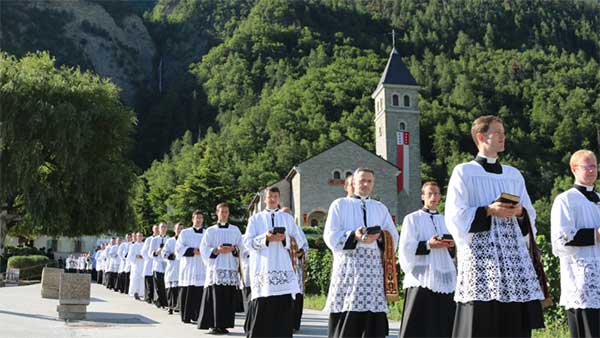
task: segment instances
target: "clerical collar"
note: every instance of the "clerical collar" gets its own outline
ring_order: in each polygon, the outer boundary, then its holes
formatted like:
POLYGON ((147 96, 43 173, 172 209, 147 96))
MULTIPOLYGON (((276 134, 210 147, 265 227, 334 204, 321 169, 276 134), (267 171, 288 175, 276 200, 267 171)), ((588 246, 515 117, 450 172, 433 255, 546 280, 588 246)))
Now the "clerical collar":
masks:
POLYGON ((267 210, 265 211, 272 213, 270 212, 275 212, 279 211, 279 208, 273 209, 266 208, 265 210, 267 210))
POLYGON ((201 226, 198 230, 196 227, 192 227, 193 231, 196 233, 202 233, 204 229, 203 225, 202 228, 201 226))
MULTIPOLYGON (((589 191, 594 191, 595 186, 591 186, 585 185, 576 181, 574 185, 576 186, 574 187, 579 187, 586 190, 586 191, 591 192, 589 191)), ((578 190, 580 189, 578 188, 577 188, 578 190)))
POLYGON ((222 224, 218 222, 218 224, 217 222, 218 228, 228 228, 229 224, 228 223, 222 224))
POLYGON ((596 204, 600 204, 600 198, 597 193, 593 190, 594 187, 580 185, 576 183, 574 186, 575 190, 576 189, 581 193, 591 202, 596 204), (589 190, 589 188, 592 188, 592 190, 589 190))
POLYGON ((365 197, 360 196, 355 194, 356 195, 351 196, 354 198, 364 200, 370 199, 370 197, 369 196, 365 197))
POLYGON ((432 210, 425 207, 422 207, 421 210, 429 214, 434 215, 438 214, 439 212, 436 210, 432 210))
POLYGON ((485 157, 479 154, 476 156, 475 161, 483 167, 486 172, 497 174, 501 174, 502 172, 502 167, 499 162, 496 158, 485 157))

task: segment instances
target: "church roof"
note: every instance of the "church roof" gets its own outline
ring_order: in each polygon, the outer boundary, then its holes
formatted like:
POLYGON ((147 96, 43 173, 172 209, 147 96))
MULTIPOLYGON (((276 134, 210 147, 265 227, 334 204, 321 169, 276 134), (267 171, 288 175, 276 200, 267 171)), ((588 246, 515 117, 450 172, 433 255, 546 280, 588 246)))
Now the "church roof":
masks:
POLYGON ((386 66, 378 85, 386 84, 409 85, 417 86, 418 85, 416 81, 402 60, 400 55, 394 47, 391 52, 386 66))
MULTIPOLYGON (((325 153, 331 152, 336 152, 335 148, 343 145, 348 144, 360 151, 367 156, 371 156, 376 158, 389 166, 393 169, 400 170, 395 164, 370 151, 350 139, 346 139, 328 148, 323 151, 312 156, 294 166, 286 176, 286 179, 289 180, 296 174, 299 168, 300 168, 309 162, 322 155, 329 156, 329 155, 325 153)), ((356 152, 355 159, 360 158, 361 154, 356 152)))

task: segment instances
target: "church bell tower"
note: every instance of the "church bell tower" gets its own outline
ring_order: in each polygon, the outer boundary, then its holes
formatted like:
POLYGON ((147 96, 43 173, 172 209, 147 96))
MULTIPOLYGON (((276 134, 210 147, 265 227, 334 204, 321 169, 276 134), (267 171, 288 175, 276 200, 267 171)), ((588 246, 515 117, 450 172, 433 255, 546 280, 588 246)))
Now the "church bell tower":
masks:
POLYGON ((421 207, 420 192, 421 183, 420 170, 420 137, 418 99, 419 86, 402 60, 397 50, 393 48, 391 52, 384 71, 376 88, 371 96, 374 100, 375 112, 376 154, 399 167, 401 172, 397 177, 396 185, 398 195, 397 216, 396 223, 401 223, 405 215, 421 207))

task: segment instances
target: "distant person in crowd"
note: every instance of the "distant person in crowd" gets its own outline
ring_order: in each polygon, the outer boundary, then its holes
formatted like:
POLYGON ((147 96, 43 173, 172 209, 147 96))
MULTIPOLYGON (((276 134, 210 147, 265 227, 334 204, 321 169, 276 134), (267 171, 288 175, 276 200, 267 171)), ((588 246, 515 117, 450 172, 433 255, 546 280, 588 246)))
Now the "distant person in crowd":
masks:
POLYGON ((589 150, 578 150, 570 157, 570 169, 574 177, 574 186, 556 197, 553 204, 551 214, 551 229, 552 247, 554 255, 560 258, 560 281, 561 285, 560 305, 565 307, 571 337, 600 337, 600 266, 597 261, 600 256, 600 196, 595 188, 598 174, 597 156, 589 150))
POLYGON ((159 223, 159 236, 153 238, 150 244, 148 255, 152 257, 153 261, 152 266, 154 286, 156 297, 154 300, 155 305, 160 308, 167 308, 167 302, 164 276, 166 265, 161 253, 168 238, 166 234, 168 227, 167 223, 159 223))
POLYGON ((217 223, 207 229, 202 239, 200 250, 206 269, 206 277, 204 285, 203 297, 198 322, 198 329, 209 329, 208 334, 226 334, 230 332, 226 328, 233 328, 235 323, 235 315, 237 290, 240 282, 239 269, 239 256, 243 246, 241 232, 237 226, 228 223, 229 215, 229 206, 225 203, 221 203, 216 206, 217 223))
POLYGON ((353 180, 353 175, 348 175, 345 180, 344 187, 344 189, 346 193, 346 197, 352 197, 354 194, 354 189, 352 184, 353 180))
POLYGON ((179 276, 178 280, 179 290, 179 298, 178 302, 180 309, 180 313, 182 322, 187 323, 198 320, 199 312, 203 294, 203 288, 205 281, 205 267, 201 257, 200 246, 206 229, 203 225, 203 213, 199 210, 195 210, 192 215, 192 220, 193 226, 182 231, 178 237, 176 244, 176 255, 179 260, 179 276))
POLYGON ((101 243, 99 248, 100 249, 96 251, 95 258, 96 266, 97 278, 96 280, 98 284, 103 284, 104 282, 104 270, 105 270, 104 266, 106 243, 101 243))
POLYGON ((517 168, 500 164, 498 155, 505 150, 505 130, 502 120, 495 116, 488 115, 477 118, 472 124, 471 135, 479 153, 474 160, 457 165, 453 170, 449 183, 445 208, 445 223, 457 246, 457 283, 454 299, 457 303, 453 332, 453 337, 480 337, 484 336, 507 337, 530 337, 533 329, 544 327, 541 301, 544 297, 527 245, 528 236, 535 236, 534 222, 536 214, 526 189, 523 177, 517 168))
POLYGON ((144 269, 144 254, 143 256, 144 236, 140 231, 135 234, 135 243, 130 246, 128 251, 127 258, 131 267, 128 294, 132 296, 137 300, 140 300, 140 296, 144 295, 145 290, 144 269))
POLYGON ((430 181, 423 184, 421 191, 421 198, 424 207, 407 215, 403 220, 398 249, 398 254, 400 265, 405 274, 403 284, 405 299, 399 337, 451 337, 452 333, 456 304, 453 299, 456 282, 456 270, 450 250, 454 245, 452 238, 445 226, 444 217, 438 210, 442 197, 439 186, 436 182, 430 181))
POLYGON ((333 253, 334 259, 329 290, 324 311, 329 314, 329 337, 385 337, 388 333, 386 290, 384 283, 384 267, 380 245, 393 251, 397 245, 398 233, 387 207, 380 202, 370 198, 375 182, 375 174, 371 169, 359 168, 354 172, 353 178, 354 196, 336 199, 330 206, 324 232, 324 240, 333 253), (386 243, 384 239, 386 235, 391 243, 386 243))
POLYGON ((158 225, 152 225, 152 235, 145 239, 144 244, 142 250, 142 255, 144 258, 144 269, 145 291, 145 295, 144 300, 148 303, 152 303, 154 300, 155 294, 152 265, 153 265, 153 257, 150 251, 151 244, 153 239, 159 235, 158 225))
POLYGON ((166 289, 168 313, 171 314, 178 309, 178 289, 179 267, 179 260, 176 255, 175 250, 177 239, 183 229, 183 223, 178 223, 174 225, 174 230, 175 236, 169 238, 166 242, 161 254, 166 263, 164 279, 166 289))
POLYGON ((303 247, 304 244, 291 215, 281 212, 278 207, 280 200, 280 191, 276 186, 265 189, 265 210, 250 217, 244 240, 244 246, 251 251, 249 259, 249 273, 252 287, 251 300, 247 314, 245 328, 248 337, 291 337, 293 330, 293 313, 294 299, 300 290, 290 255, 291 237, 295 238, 298 247, 303 247))
POLYGON ((117 291, 116 287, 117 285, 118 270, 120 263, 120 259, 118 255, 118 249, 122 242, 122 240, 119 236, 115 239, 111 239, 112 244, 108 253, 109 261, 109 278, 107 286, 110 289, 117 291))
MULTIPOLYGON (((304 245, 300 248, 292 242, 292 258, 300 291, 296 296, 294 301, 293 324, 294 332, 298 332, 300 330, 302 314, 303 314, 303 296, 305 283, 306 265, 306 259, 308 256, 308 242, 301 226, 297 226, 298 237, 300 236, 304 245)), ((287 213, 293 216, 291 209, 288 207, 282 207, 281 212, 287 213)))
POLYGON ((126 280, 128 280, 128 275, 129 269, 126 257, 127 255, 131 239, 131 235, 126 233, 125 239, 118 247, 118 257, 119 265, 117 279, 116 291, 118 291, 121 293, 127 293, 126 286, 126 280))

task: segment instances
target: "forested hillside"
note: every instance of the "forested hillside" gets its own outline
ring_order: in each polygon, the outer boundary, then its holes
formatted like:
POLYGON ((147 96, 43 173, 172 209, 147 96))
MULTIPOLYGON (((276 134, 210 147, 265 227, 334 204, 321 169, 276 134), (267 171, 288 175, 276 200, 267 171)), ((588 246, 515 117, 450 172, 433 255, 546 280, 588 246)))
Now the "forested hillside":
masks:
POLYGON ((162 0, 143 2, 101 1, 58 2, 2 1, 2 50, 19 57, 35 49, 48 49, 60 64, 77 65, 113 79, 123 90, 123 98, 136 112, 138 121, 133 158, 141 170, 133 201, 140 225, 145 226, 159 219, 186 220, 194 207, 210 208, 216 201, 227 200, 239 207, 233 211, 241 216, 254 191, 280 178, 295 164, 347 137, 374 151, 373 104, 371 97, 392 47, 391 31, 396 31, 396 47, 421 87, 419 106, 421 116, 422 176, 445 184, 454 165, 475 155, 468 130, 472 119, 483 114, 496 114, 505 119, 509 140, 503 162, 514 164, 521 169, 544 222, 550 195, 570 184, 567 162, 571 151, 584 146, 597 152, 600 139, 600 7, 596 1, 500 1, 324 0, 320 1, 232 0, 162 0))

